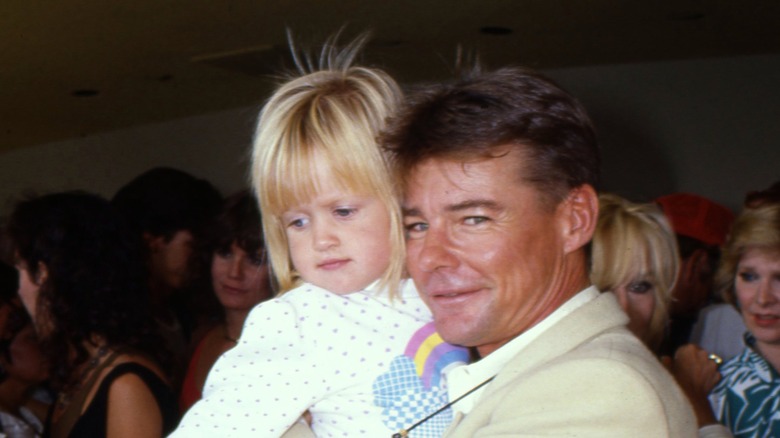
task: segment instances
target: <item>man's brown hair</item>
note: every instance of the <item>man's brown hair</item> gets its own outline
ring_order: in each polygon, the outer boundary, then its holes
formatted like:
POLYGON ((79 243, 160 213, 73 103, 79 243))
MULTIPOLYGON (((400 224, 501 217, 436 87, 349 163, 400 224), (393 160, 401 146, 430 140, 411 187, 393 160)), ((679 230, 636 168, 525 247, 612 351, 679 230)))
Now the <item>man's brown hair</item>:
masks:
POLYGON ((583 106, 572 96, 549 79, 530 69, 514 67, 474 75, 454 83, 425 87, 411 97, 408 105, 394 121, 384 137, 384 144, 392 153, 396 170, 403 183, 416 165, 429 158, 442 158, 466 161, 497 156, 499 146, 515 146, 523 149, 523 156, 529 160, 522 169, 526 181, 535 185, 548 201, 557 204, 574 188, 586 184, 597 187, 599 182, 600 157, 594 127, 583 106))

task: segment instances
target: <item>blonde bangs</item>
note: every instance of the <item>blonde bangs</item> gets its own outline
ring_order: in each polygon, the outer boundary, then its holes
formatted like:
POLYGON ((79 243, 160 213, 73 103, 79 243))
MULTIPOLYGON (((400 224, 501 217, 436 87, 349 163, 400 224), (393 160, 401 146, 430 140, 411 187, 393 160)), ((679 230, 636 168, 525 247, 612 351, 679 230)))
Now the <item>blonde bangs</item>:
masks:
POLYGON ((389 169, 376 143, 376 139, 371 129, 354 129, 362 124, 337 107, 329 107, 329 114, 307 112, 307 117, 296 121, 295 126, 286 132, 275 147, 268 148, 269 156, 265 157, 263 169, 256 169, 255 173, 261 172, 263 179, 256 179, 255 189, 266 198, 264 204, 270 214, 279 215, 298 205, 309 202, 320 190, 321 169, 328 169, 329 176, 344 190, 359 194, 377 196, 385 200, 394 195, 395 188, 389 179, 389 169))
POLYGON ((402 94, 392 78, 378 70, 354 67, 343 70, 330 70, 311 73, 283 84, 266 105, 261 113, 253 145, 252 185, 260 202, 271 267, 279 289, 283 292, 299 285, 302 281, 292 267, 284 226, 279 217, 286 211, 309 202, 318 194, 324 169, 342 189, 349 192, 379 198, 387 208, 391 221, 390 239, 392 250, 391 265, 379 282, 395 296, 403 271, 405 250, 397 189, 391 176, 388 164, 377 142, 386 120, 399 107, 402 94))

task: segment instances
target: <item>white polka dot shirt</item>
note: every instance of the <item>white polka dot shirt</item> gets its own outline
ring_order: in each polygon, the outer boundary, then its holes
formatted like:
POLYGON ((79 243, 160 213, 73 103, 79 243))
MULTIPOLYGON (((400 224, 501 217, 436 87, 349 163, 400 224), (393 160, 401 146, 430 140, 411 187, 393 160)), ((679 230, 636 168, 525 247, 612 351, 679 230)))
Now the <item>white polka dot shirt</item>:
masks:
MULTIPOLYGON (((203 398, 188 411, 172 437, 280 437, 308 409, 313 416, 311 428, 318 437, 388 437, 444 405, 447 398, 443 372, 468 361, 466 351, 443 342, 434 331, 430 312, 417 294, 411 281, 406 281, 400 298, 391 302, 386 294, 370 289, 346 295, 337 295, 309 284, 303 285, 277 298, 260 304, 249 315, 237 346, 223 355, 215 364, 206 381, 203 398)), ((410 436, 419 438, 441 436, 451 418, 451 412, 444 412, 416 429, 410 436)))

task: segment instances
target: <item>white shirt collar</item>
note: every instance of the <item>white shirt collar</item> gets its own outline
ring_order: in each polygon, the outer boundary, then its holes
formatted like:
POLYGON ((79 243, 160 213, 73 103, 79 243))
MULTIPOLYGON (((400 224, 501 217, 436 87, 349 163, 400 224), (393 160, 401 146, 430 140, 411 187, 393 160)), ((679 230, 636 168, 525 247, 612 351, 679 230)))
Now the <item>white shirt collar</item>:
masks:
MULTIPOLYGON (((498 373, 504 366, 524 348, 552 326, 584 304, 596 298, 600 293, 594 286, 590 286, 573 296, 543 320, 477 362, 472 364, 455 368, 447 373, 448 394, 450 402, 498 373)), ((460 401, 453 405, 453 411, 465 414, 469 413, 484 390, 484 386, 460 401)))

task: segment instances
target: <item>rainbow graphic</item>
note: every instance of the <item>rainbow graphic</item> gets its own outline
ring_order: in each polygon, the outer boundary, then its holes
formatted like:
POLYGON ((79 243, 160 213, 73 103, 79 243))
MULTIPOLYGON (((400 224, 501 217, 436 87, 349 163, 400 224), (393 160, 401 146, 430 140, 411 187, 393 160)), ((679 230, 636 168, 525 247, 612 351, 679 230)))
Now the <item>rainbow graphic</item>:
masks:
POLYGON ((420 328, 410 339, 404 354, 414 362, 416 372, 423 384, 425 389, 429 389, 433 386, 439 386, 443 372, 450 367, 469 363, 469 353, 467 349, 446 343, 435 330, 435 324, 431 322, 420 328))

